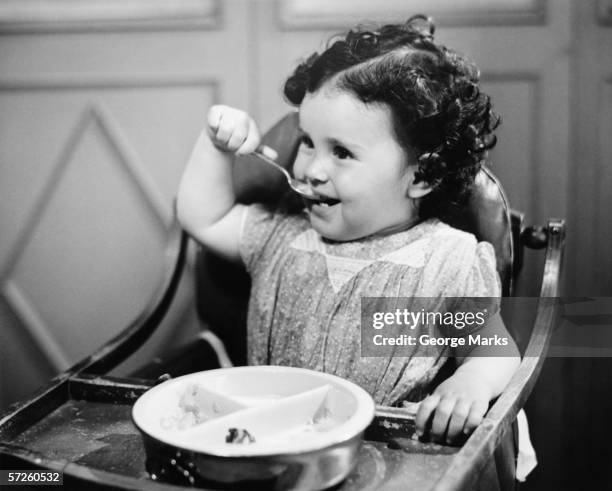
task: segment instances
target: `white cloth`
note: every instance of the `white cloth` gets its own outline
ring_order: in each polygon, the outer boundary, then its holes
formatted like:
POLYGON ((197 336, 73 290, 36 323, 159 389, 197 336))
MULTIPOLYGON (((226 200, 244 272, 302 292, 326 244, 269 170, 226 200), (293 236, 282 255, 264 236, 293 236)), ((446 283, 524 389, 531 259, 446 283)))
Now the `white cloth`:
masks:
POLYGON ((521 482, 525 481, 527 477, 537 465, 537 458, 530 438, 528 422, 524 410, 522 410, 517 414, 518 434, 518 451, 516 471, 516 479, 521 482))

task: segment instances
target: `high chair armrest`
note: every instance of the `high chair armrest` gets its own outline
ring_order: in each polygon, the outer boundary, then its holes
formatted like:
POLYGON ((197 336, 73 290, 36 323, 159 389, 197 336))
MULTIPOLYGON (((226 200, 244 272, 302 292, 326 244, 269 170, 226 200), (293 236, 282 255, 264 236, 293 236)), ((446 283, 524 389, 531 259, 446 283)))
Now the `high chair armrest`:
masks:
POLYGON ((450 465, 432 489, 439 491, 474 489, 483 470, 503 437, 515 420, 518 412, 523 406, 534 386, 542 367, 550 341, 551 335, 557 319, 557 301, 565 235, 565 221, 552 219, 546 228, 546 251, 543 277, 534 326, 523 360, 504 391, 493 405, 483 420, 457 454, 450 465))

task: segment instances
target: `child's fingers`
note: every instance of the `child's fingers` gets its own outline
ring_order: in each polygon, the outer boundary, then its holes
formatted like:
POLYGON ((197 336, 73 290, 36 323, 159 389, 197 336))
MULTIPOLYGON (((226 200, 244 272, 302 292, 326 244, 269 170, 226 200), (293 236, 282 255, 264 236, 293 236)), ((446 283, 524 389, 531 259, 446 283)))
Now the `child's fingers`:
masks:
POLYGON ((220 105, 214 105, 208 110, 207 119, 208 133, 215 146, 225 151, 233 152, 240 154, 251 153, 256 149, 260 142, 260 136, 257 126, 250 116, 243 111, 226 106, 220 105))
POLYGON ((434 393, 423 400, 420 404, 415 421, 417 433, 420 436, 424 435, 426 431, 428 423, 434 411, 440 400, 440 396, 438 394, 434 393))
POLYGON ((221 105, 214 105, 209 111, 207 117, 207 122, 209 131, 215 142, 227 147, 229 150, 232 144, 235 150, 245 140, 248 129, 248 118, 246 114, 233 108, 221 105))
POLYGON ((476 401, 471 405, 470 411, 463 429, 464 434, 470 434, 479 425, 482 420, 488 409, 488 402, 482 401, 476 401))
POLYGON ((464 427, 471 409, 471 404, 466 401, 460 400, 453 409, 447 432, 447 442, 451 443, 456 437, 460 435, 464 427))
POLYGON ((212 133, 216 135, 217 130, 219 127, 220 122, 223 110, 223 106, 215 105, 210 108, 207 114, 207 124, 212 133))
POLYGON ((238 124, 233 130, 227 142, 227 146, 229 150, 235 151, 237 153, 240 148, 244 143, 247 138, 248 132, 248 128, 246 124, 238 124))
POLYGON ((435 414, 433 419, 431 432, 433 437, 438 440, 443 439, 445 434, 446 434, 450 418, 457 401, 455 396, 444 396, 435 409, 435 414))
POLYGON ((249 121, 248 132, 246 138, 242 144, 238 149, 236 153, 240 155, 244 155, 249 154, 255 151, 259 146, 261 142, 261 139, 258 128, 255 122, 251 118, 249 121))
POLYGON ((226 114, 222 114, 219 120, 219 123, 215 134, 215 138, 218 142, 223 144, 227 146, 231 137, 234 132, 235 128, 235 124, 233 120, 230 115, 226 114))

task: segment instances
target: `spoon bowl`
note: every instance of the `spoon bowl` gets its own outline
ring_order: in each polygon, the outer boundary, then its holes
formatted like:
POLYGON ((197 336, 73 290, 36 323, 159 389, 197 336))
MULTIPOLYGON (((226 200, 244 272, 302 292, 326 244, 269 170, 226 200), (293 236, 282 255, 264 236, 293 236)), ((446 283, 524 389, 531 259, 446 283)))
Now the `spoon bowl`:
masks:
POLYGON ((291 189, 305 199, 314 200, 319 200, 318 196, 314 193, 309 185, 305 182, 299 180, 292 177, 288 171, 274 160, 269 154, 275 151, 264 145, 260 145, 252 154, 264 162, 274 167, 278 170, 283 173, 291 189))

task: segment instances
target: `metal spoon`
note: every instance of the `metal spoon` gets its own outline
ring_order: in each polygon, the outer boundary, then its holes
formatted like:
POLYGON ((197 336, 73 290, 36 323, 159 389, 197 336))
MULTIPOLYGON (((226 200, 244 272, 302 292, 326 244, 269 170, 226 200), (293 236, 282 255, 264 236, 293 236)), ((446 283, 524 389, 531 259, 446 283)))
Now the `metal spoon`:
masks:
POLYGON ((319 198, 312 190, 308 184, 292 177, 287 170, 280 165, 272 158, 268 154, 272 149, 264 145, 260 145, 252 154, 256 156, 261 160, 276 168, 284 174, 290 187, 303 198, 313 200, 319 200, 319 198))

